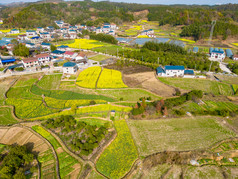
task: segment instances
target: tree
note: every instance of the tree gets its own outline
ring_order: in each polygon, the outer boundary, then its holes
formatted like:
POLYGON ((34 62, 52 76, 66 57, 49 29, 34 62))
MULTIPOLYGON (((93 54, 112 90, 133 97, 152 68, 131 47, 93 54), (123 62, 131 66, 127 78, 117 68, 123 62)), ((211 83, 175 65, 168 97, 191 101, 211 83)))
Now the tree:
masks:
POLYGON ((57 48, 57 47, 51 44, 50 47, 51 51, 55 51, 57 48))
POLYGON ((13 177, 13 179, 26 179, 26 176, 25 176, 23 168, 20 168, 13 177))
POLYGON ((29 56, 29 47, 28 49, 25 45, 21 44, 19 44, 15 46, 13 52, 13 54, 17 56, 21 56, 25 57, 29 56))

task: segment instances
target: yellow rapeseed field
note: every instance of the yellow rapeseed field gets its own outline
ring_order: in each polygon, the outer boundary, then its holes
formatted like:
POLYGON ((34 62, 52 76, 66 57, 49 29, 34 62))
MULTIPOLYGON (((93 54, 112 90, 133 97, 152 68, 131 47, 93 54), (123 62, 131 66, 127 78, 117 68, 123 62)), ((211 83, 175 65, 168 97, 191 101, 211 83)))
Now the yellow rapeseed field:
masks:
POLYGON ((116 70, 107 69, 103 69, 103 70, 100 76, 97 84, 97 88, 126 88, 127 86, 123 83, 122 78, 121 72, 116 70))
POLYGON ((101 47, 105 45, 99 44, 100 43, 96 40, 84 39, 75 39, 75 42, 70 44, 65 44, 63 45, 67 45, 72 48, 88 49, 96 48, 97 47, 101 47))
POLYGON ((91 67, 86 69, 80 73, 77 79, 76 84, 82 87, 87 88, 96 88, 96 83, 101 71, 101 67, 97 67, 99 66, 95 67, 91 67))
POLYGON ((148 35, 138 35, 137 38, 149 38, 148 35))
POLYGON ((233 45, 238 46, 238 43, 232 43, 233 45))
POLYGON ((0 30, 2 33, 7 33, 11 31, 11 29, 3 29, 5 30, 0 30))

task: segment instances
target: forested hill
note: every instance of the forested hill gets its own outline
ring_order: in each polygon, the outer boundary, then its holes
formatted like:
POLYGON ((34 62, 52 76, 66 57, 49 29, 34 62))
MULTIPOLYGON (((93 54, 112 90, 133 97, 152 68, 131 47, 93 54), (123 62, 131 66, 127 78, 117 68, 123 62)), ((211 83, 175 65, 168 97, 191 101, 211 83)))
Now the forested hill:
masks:
POLYGON ((229 4, 217 6, 201 6, 195 5, 191 6, 185 5, 174 5, 170 6, 162 5, 153 5, 107 2, 106 1, 100 2, 95 2, 88 0, 84 1, 51 3, 29 3, 27 7, 9 7, 2 10, 0 14, 0 17, 5 19, 3 27, 10 28, 16 27, 25 28, 31 28, 41 26, 43 27, 53 25, 55 20, 63 20, 73 25, 81 23, 89 25, 94 25, 96 26, 105 22, 113 22, 119 24, 138 20, 141 18, 133 16, 133 12, 137 12, 145 10, 148 10, 147 18, 151 21, 158 21, 160 25, 170 24, 174 26, 181 25, 186 25, 180 36, 193 36, 196 40, 208 36, 208 32, 210 31, 211 25, 210 26, 212 20, 217 20, 217 29, 215 25, 214 36, 222 35, 224 39, 230 36, 238 35, 237 29, 238 25, 238 4, 229 4))

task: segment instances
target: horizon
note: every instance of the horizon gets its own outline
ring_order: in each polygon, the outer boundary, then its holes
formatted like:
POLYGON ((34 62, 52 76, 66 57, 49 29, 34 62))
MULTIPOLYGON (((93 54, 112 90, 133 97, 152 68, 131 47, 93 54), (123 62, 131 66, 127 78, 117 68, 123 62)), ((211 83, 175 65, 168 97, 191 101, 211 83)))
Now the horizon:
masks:
MULTIPOLYGON (((206 1, 208 0, 202 0, 198 2, 199 1, 182 0, 179 2, 175 0, 149 0, 144 3, 146 1, 142 0, 112 0, 109 2, 116 2, 129 3, 146 4, 163 5, 208 5, 213 6, 211 5, 216 5, 233 4, 237 4, 237 0, 230 0, 225 2, 221 0, 212 0, 206 1)), ((7 4, 6 1, 7 0, 0 0, 0 4, 6 5, 12 3, 16 3, 25 2, 23 3, 36 2, 40 0, 8 0, 7 4)), ((94 0, 94 2, 98 2, 103 0, 94 0)), ((65 2, 69 1, 71 0, 65 0, 65 2)), ((74 0, 76 1, 78 0, 74 0)))

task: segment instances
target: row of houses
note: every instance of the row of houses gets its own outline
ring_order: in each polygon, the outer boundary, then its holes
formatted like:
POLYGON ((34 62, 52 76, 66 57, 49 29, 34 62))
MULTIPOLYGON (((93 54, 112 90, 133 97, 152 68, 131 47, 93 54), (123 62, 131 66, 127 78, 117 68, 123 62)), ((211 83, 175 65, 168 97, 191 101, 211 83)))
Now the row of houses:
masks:
POLYGON ((138 35, 146 35, 151 38, 155 38, 156 37, 154 33, 154 30, 152 29, 148 29, 150 30, 144 30, 138 35))

